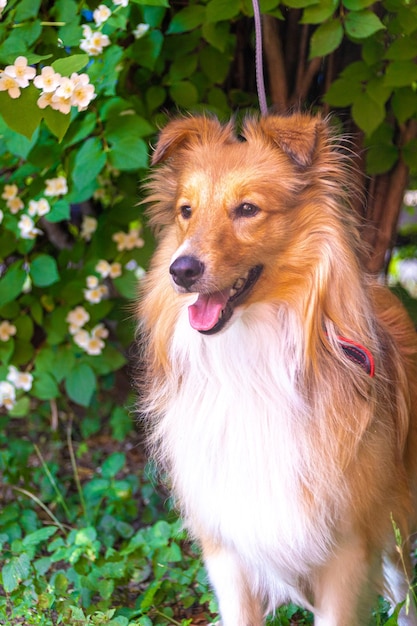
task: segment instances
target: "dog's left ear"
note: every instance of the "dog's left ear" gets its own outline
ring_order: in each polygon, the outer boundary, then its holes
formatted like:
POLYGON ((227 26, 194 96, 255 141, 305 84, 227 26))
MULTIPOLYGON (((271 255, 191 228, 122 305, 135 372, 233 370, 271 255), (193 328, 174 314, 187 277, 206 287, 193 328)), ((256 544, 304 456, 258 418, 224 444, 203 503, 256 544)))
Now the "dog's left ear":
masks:
POLYGON ((162 129, 151 161, 152 165, 157 164, 172 156, 175 151, 182 147, 188 147, 197 143, 201 144, 208 141, 221 141, 228 142, 237 140, 232 135, 232 125, 230 124, 223 126, 215 117, 201 116, 185 116, 172 120, 162 129))
POLYGON ((326 129, 326 124, 322 118, 304 114, 294 114, 287 117, 275 116, 268 116, 260 118, 255 127, 252 127, 250 135, 254 131, 258 135, 259 131, 276 145, 294 161, 300 166, 305 167, 312 164, 313 159, 320 137, 326 129))

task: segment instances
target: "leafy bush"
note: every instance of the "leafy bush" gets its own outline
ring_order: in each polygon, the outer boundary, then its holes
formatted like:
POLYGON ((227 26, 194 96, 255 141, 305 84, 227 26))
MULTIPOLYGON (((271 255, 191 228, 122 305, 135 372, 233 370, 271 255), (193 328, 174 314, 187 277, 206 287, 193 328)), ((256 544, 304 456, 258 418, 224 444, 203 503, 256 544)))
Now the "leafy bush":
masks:
MULTIPOLYGON (((168 110, 211 110, 222 118, 257 105, 252 69, 252 0, 194 0, 188 4, 156 0, 61 0, 0 0, 0 470, 3 474, 0 525, 1 572, 0 615, 1 624, 91 624, 134 625, 207 623, 215 616, 215 608, 198 555, 186 540, 173 513, 166 512, 144 470, 145 460, 136 454, 138 437, 134 429, 128 365, 135 327, 134 308, 137 286, 154 246, 140 204, 150 145, 168 110)), ((404 129, 416 115, 415 67, 417 12, 407 0, 385 0, 372 9, 368 0, 329 2, 261 0, 262 13, 282 19, 294 14, 310 35, 306 63, 335 51, 344 41, 362 53, 362 60, 347 64, 326 95, 327 103, 350 110, 371 148, 367 162, 371 173, 384 172, 402 155, 408 166, 416 168, 415 136, 409 133, 405 145, 398 146, 396 128, 404 129)), ((309 615, 290 605, 279 610, 275 624, 312 623, 309 615)), ((308 98, 315 103, 318 81, 308 98)))

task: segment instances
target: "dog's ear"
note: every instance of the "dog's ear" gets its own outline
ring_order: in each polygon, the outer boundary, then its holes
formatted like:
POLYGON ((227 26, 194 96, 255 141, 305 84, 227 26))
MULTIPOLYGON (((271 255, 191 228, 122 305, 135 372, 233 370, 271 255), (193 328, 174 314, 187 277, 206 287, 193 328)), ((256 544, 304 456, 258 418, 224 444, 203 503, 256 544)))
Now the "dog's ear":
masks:
POLYGON ((250 135, 255 135, 259 136, 260 132, 276 145, 294 161, 299 165, 303 167, 310 165, 312 163, 314 154, 320 137, 326 127, 326 125, 322 118, 304 114, 294 114, 287 117, 275 116, 274 115, 263 117, 255 124, 251 123, 250 135))
POLYGON ((234 140, 231 124, 224 126, 214 117, 198 116, 190 116, 172 120, 165 126, 161 132, 151 161, 152 165, 158 164, 171 156, 179 147, 188 147, 196 143, 201 144, 210 140, 217 140, 229 142, 234 140))

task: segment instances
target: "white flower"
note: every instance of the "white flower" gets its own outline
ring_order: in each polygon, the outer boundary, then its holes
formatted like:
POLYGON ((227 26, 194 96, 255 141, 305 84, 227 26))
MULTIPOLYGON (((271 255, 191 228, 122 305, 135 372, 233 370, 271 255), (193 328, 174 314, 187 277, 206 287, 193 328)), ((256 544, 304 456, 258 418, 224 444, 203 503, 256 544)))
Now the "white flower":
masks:
POLYGON ((1 224, 4 218, 4 214, 2 210, 0 208, 0 222, 1 224))
POLYGON ((79 329, 74 335, 73 337, 75 344, 84 349, 86 348, 90 339, 90 335, 89 335, 88 331, 87 331, 83 329, 79 329))
POLYGON ((71 109, 71 103, 70 99, 65 98, 61 96, 56 95, 56 93, 52 95, 52 103, 51 105, 53 109, 58 111, 66 115, 66 114, 70 113, 71 109))
POLYGON ((91 336, 95 338, 104 339, 108 337, 109 333, 108 329, 101 323, 100 323, 94 327, 91 332, 91 336))
POLYGON ((35 239, 38 234, 42 234, 42 231, 35 227, 34 223, 31 217, 27 215, 23 215, 19 221, 18 226, 20 230, 20 236, 24 239, 35 239))
POLYGON ((37 101, 37 104, 39 108, 44 109, 48 106, 53 107, 54 104, 52 100, 55 92, 43 92, 40 96, 37 101))
POLYGON ((127 7, 128 5, 129 0, 113 0, 113 4, 115 4, 117 6, 127 7))
POLYGON ((96 231, 97 227, 97 219, 93 217, 89 216, 84 216, 81 227, 81 231, 80 233, 81 237, 87 241, 90 241, 92 234, 96 231))
POLYGON ((121 264, 117 262, 113 262, 110 266, 110 270, 109 274, 110 278, 116 278, 122 275, 122 268, 121 264))
POLYGON ((67 314, 66 320, 70 325, 69 329, 71 334, 74 334, 89 321, 90 317, 89 313, 82 306, 78 306, 67 314))
POLYGON ((83 29, 84 39, 81 40, 79 46, 81 50, 82 50, 91 56, 96 56, 102 53, 104 47, 110 45, 110 40, 108 36, 103 34, 98 31, 92 31, 90 27, 84 25, 83 29))
POLYGON ((0 407, 3 406, 8 410, 12 409, 15 404, 16 396, 15 388, 10 382, 2 381, 0 384, 0 407))
POLYGON ((120 251, 127 250, 131 250, 135 248, 139 248, 143 247, 144 243, 143 239, 139 236, 139 228, 130 228, 129 233, 125 233, 121 231, 113 234, 112 238, 117 244, 117 250, 120 251))
POLYGON ((97 355, 101 354, 102 351, 105 346, 105 343, 99 338, 90 336, 89 339, 88 343, 85 348, 87 354, 92 355, 97 355))
POLYGON ((109 277, 111 267, 109 263, 105 260, 100 260, 97 264, 95 268, 95 270, 105 279, 108 275, 109 277))
POLYGON ((76 106, 79 111, 85 110, 90 102, 96 97, 95 90, 93 85, 89 83, 89 76, 86 74, 79 75, 75 73, 70 77, 74 84, 73 92, 71 98, 71 102, 72 106, 76 106))
POLYGON ((97 26, 101 26, 111 15, 111 10, 105 5, 101 4, 94 10, 93 14, 93 18, 97 26))
POLYGON ((13 184, 6 184, 4 187, 1 197, 6 200, 10 200, 14 199, 17 195, 18 193, 18 189, 17 185, 13 184))
POLYGON ((8 91, 9 96, 13 99, 19 98, 21 92, 20 91, 19 85, 16 79, 6 74, 3 70, 0 74, 0 91, 8 91))
POLYGON ((35 86, 43 90, 44 93, 54 93, 60 84, 61 75, 54 70, 51 66, 46 66, 41 69, 41 74, 34 78, 34 82, 35 86))
POLYGON ((13 384, 16 389, 22 389, 25 391, 30 391, 33 383, 33 377, 30 373, 26 372, 20 372, 15 366, 11 365, 8 372, 7 380, 13 384))
POLYGON ((67 180, 64 176, 58 176, 58 177, 46 180, 46 188, 44 192, 46 196, 60 196, 64 195, 68 193, 68 189, 67 180))
POLYGON ((94 289, 99 286, 99 281, 97 277, 94 275, 89 275, 88 277, 87 275, 86 281, 87 287, 90 289, 94 289))
POLYGON ((0 0, 0 17, 2 13, 2 12, 7 5, 7 0, 0 0))
POLYGON ((43 216, 50 212, 50 206, 48 202, 45 198, 41 198, 41 199, 37 201, 32 199, 29 203, 28 212, 31 217, 39 216, 43 216))
POLYGON ((139 39, 144 36, 149 29, 151 25, 144 23, 139 23, 133 31, 133 36, 134 34, 135 39, 139 39))
POLYGON ((27 57, 22 56, 18 56, 16 59, 14 64, 5 67, 4 72, 5 74, 14 79, 15 79, 19 87, 24 88, 29 85, 29 81, 33 79, 36 74, 36 70, 28 65, 27 57))
POLYGON ((89 333, 85 330, 79 330, 73 337, 75 343, 80 347, 85 350, 87 354, 92 355, 99 355, 102 351, 105 346, 105 344, 101 337, 105 337, 104 331, 105 331, 104 327, 103 327, 101 336, 98 334, 89 333))
POLYGON ((4 342, 9 341, 10 337, 16 334, 16 327, 7 320, 3 320, 0 324, 0 340, 4 342))
POLYGON ((24 208, 24 204, 20 198, 16 197, 7 200, 6 205, 9 209, 12 214, 16 214, 17 213, 24 208))
POLYGON ((104 285, 99 285, 96 287, 84 289, 84 295, 85 299, 91 303, 95 304, 100 302, 108 293, 108 288, 104 285))

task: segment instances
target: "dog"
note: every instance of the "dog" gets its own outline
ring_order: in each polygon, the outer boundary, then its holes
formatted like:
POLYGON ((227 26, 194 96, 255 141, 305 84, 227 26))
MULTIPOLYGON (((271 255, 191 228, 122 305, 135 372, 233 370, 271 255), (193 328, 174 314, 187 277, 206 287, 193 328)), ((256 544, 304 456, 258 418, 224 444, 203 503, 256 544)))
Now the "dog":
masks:
MULTIPOLYGON (((334 136, 330 120, 304 112, 283 116, 247 117, 237 131, 233 121, 224 123, 205 115, 174 118, 161 131, 154 151, 147 198, 150 223, 157 233, 158 245, 144 283, 139 308, 142 356, 145 364, 140 396, 150 451, 168 477, 177 506, 192 537, 200 543, 208 575, 217 596, 222 626, 261 626, 269 612, 290 601, 313 611, 316 626, 367 626, 378 593, 384 594, 394 606, 410 597, 411 566, 408 557, 414 524, 417 463, 417 339, 414 327, 397 298, 375 278, 364 273, 360 223, 352 206, 358 195, 351 157, 342 140, 334 136)), ((413 603, 406 601, 397 622, 409 626, 417 624, 413 603)))

